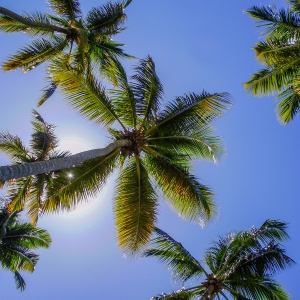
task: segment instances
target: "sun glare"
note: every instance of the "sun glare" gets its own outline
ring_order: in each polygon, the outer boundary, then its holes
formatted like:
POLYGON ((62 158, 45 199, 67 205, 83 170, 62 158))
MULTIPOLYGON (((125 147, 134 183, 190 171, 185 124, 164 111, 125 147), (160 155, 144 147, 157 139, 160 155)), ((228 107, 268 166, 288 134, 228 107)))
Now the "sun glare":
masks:
MULTIPOLYGON (((110 189, 108 183, 108 186, 104 187, 101 193, 95 198, 91 198, 84 201, 76 206, 73 211, 67 212, 60 214, 60 217, 65 218, 70 220, 74 219, 78 220, 79 219, 85 218, 89 216, 94 212, 99 209, 99 206, 104 206, 103 199, 107 199, 108 190, 110 189)), ((59 147, 60 150, 69 151, 74 154, 84 151, 90 150, 96 148, 92 143, 88 141, 81 138, 75 137, 64 137, 60 138, 60 142, 59 147)), ((73 175, 70 171, 67 176, 71 181, 73 179, 73 175)))

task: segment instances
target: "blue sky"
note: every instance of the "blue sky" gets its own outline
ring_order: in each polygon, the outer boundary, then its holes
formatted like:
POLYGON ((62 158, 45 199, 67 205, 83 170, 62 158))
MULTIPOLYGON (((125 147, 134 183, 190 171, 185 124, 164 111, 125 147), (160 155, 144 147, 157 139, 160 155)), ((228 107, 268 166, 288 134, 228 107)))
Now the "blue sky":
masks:
MULTIPOLYGON (((115 39, 126 44, 125 51, 142 59, 150 53, 156 64, 157 71, 165 91, 164 99, 168 101, 187 92, 200 93, 203 89, 209 92, 229 92, 235 100, 231 110, 215 124, 226 146, 226 156, 216 164, 199 161, 195 162, 194 172, 202 183, 209 185, 214 190, 219 208, 218 216, 203 229, 199 225, 181 220, 162 200, 157 225, 183 244, 199 260, 203 252, 217 236, 232 230, 250 229, 252 225, 258 226, 268 218, 283 220, 289 222, 290 241, 285 244, 289 256, 296 260, 300 244, 299 225, 299 177, 300 163, 297 158, 299 151, 300 116, 287 126, 280 125, 276 119, 274 97, 256 98, 245 92, 242 83, 248 80, 251 74, 261 67, 254 58, 253 46, 260 36, 261 29, 254 27, 254 22, 241 11, 255 5, 276 3, 280 8, 285 6, 284 1, 208 1, 134 0, 127 9, 127 30, 115 39)), ((49 250, 39 250, 41 257, 34 274, 23 274, 28 286, 23 294, 16 290, 12 274, 1 270, 1 298, 6 300, 29 299, 147 299, 156 294, 176 290, 181 287, 171 281, 171 273, 153 259, 126 258, 118 248, 115 236, 112 208, 112 199, 115 177, 114 173, 104 192, 78 211, 68 214, 43 217, 38 225, 51 233, 53 243, 49 250)), ((6 73, 0 71, 1 103, 0 129, 20 136, 28 143, 31 131, 31 109, 36 108, 37 100, 44 85, 45 67, 41 66, 24 75, 17 71, 6 73)), ((93 124, 76 114, 57 93, 38 110, 46 121, 57 126, 56 131, 64 149, 69 148, 74 153, 87 149, 105 146, 108 142, 107 136, 101 127, 93 124)), ((0 63, 22 45, 28 42, 28 37, 23 34, 1 34, 0 63)), ((36 0, 26 1, 0 0, 0 5, 19 13, 24 11, 47 10, 46 1, 36 0)), ((300 293, 297 285, 300 269, 297 265, 279 275, 278 279, 294 299, 300 299, 300 293)), ((85 12, 92 6, 100 5, 99 1, 85 0, 82 7, 85 12)), ((9 164, 8 158, 0 154, 0 165, 9 164)), ((125 63, 128 73, 134 61, 125 63)))

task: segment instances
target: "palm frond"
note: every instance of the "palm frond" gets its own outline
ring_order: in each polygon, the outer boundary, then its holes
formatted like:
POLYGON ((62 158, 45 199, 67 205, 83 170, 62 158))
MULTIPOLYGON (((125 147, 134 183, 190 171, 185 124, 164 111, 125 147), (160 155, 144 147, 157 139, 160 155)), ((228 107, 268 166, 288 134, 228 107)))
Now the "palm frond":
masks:
POLYGON ((283 300, 289 300, 290 298, 282 286, 275 281, 267 277, 256 277, 249 278, 245 279, 240 279, 236 282, 223 283, 224 289, 228 291, 231 295, 235 297, 235 299, 240 300, 246 299, 249 300, 262 300, 266 299, 283 300))
POLYGON ((110 59, 105 62, 105 64, 102 64, 102 68, 109 79, 118 89, 111 89, 109 90, 111 97, 113 103, 116 111, 123 123, 136 129, 137 116, 136 111, 136 100, 133 92, 132 87, 128 82, 126 73, 123 67, 118 60, 110 59))
POLYGON ((172 291, 172 292, 168 294, 164 293, 155 296, 150 299, 152 300, 193 300, 200 299, 199 296, 202 295, 198 292, 193 291, 195 290, 186 290, 182 289, 177 291, 172 291))
POLYGON ((213 135, 214 129, 210 126, 201 126, 200 130, 196 132, 191 131, 190 128, 182 128, 180 133, 173 132, 173 135, 169 135, 169 132, 159 132, 157 137, 153 134, 148 139, 147 137, 148 145, 152 148, 158 148, 164 152, 164 149, 169 150, 174 153, 182 154, 189 157, 191 159, 197 158, 200 159, 209 159, 215 161, 223 154, 223 150, 221 141, 218 137, 213 135))
POLYGON ((37 66, 59 54, 67 45, 67 40, 61 37, 57 37, 53 40, 39 39, 33 41, 32 44, 17 51, 15 55, 10 56, 7 61, 2 64, 2 69, 5 71, 9 71, 14 70, 18 68, 22 68, 26 72, 31 70, 37 66))
POLYGON ((50 6, 51 9, 58 14, 71 19, 71 20, 75 20, 75 19, 80 17, 81 15, 80 5, 79 1, 75 0, 48 0, 48 2, 50 6))
POLYGON ((32 177, 26 177, 11 183, 7 192, 7 198, 9 202, 7 206, 9 212, 11 213, 15 211, 21 211, 24 207, 26 202, 26 198, 30 193, 31 187, 32 177))
POLYGON ((143 118, 141 128, 143 127, 145 122, 148 122, 156 118, 163 93, 163 88, 157 75, 155 70, 155 66, 154 62, 150 56, 145 59, 140 61, 140 62, 135 68, 135 74, 131 77, 134 81, 133 86, 133 91, 135 96, 137 109, 137 114, 143 118))
POLYGON ((97 80, 91 75, 86 77, 73 70, 67 68, 63 65, 58 63, 52 66, 51 73, 55 82, 59 82, 59 86, 65 98, 73 108, 75 108, 81 114, 98 124, 103 124, 106 126, 110 125, 117 120, 122 125, 118 117, 110 100, 106 94, 105 90, 97 80))
POLYGON ((300 4, 299 0, 287 0, 287 2, 289 5, 290 6, 289 9, 291 12, 299 12, 300 10, 300 4))
POLYGON ((34 131, 31 137, 30 145, 32 150, 33 150, 38 159, 44 159, 49 155, 50 151, 58 146, 58 140, 54 132, 54 126, 45 122, 41 115, 36 111, 32 109, 33 119, 31 123, 33 127, 34 131))
POLYGON ((200 264, 180 243, 176 241, 170 236, 165 232, 155 227, 154 234, 155 232, 154 238, 151 239, 151 247, 142 252, 142 256, 149 257, 155 257, 159 261, 166 265, 170 269, 172 270, 173 280, 180 280, 184 282, 191 278, 196 279, 203 275, 208 275, 204 269, 200 264))
POLYGON ((89 11, 85 19, 87 28, 92 32, 102 34, 106 34, 107 30, 118 32, 122 29, 122 26, 126 20, 126 15, 123 10, 124 10, 124 3, 113 3, 109 2, 109 3, 103 5, 98 8, 94 7, 89 11))
POLYGON ((201 223, 202 225, 213 216, 214 211, 213 194, 209 188, 199 183, 194 176, 189 173, 188 170, 172 163, 168 158, 163 156, 149 147, 143 147, 147 153, 145 157, 146 164, 149 169, 149 173, 153 178, 166 197, 167 201, 171 206, 175 210, 184 218, 201 223))
POLYGON ((254 6, 247 10, 245 12, 253 18, 254 18, 257 23, 259 27, 265 27, 264 34, 266 36, 270 36, 274 37, 279 36, 286 34, 294 33, 298 31, 299 25, 299 17, 298 15, 282 9, 278 10, 274 5, 271 6, 269 5, 259 7, 254 6))
POLYGON ((121 172, 118 181, 116 189, 116 195, 114 205, 115 218, 117 235, 118 242, 123 251, 132 254, 147 244, 155 225, 157 212, 157 196, 152 186, 146 169, 140 157, 136 156, 130 160, 121 172))
MULTIPOLYGON (((48 28, 42 27, 31 27, 9 17, 4 15, 0 15, 0 31, 3 31, 8 33, 13 32, 20 32, 28 34, 31 36, 42 35, 48 35, 52 33, 53 31, 48 28)), ((40 12, 35 12, 31 14, 28 13, 22 14, 22 17, 26 18, 34 22, 50 25, 52 24, 51 20, 47 15, 40 12)))
POLYGON ((298 71, 294 68, 289 66, 283 66, 279 68, 272 67, 268 67, 260 70, 252 75, 250 80, 244 83, 245 88, 256 96, 268 95, 272 94, 276 92, 280 92, 285 86, 289 86, 291 84, 294 77, 297 76, 298 71))
POLYGON ((11 243, 19 243, 19 245, 23 246, 29 249, 36 249, 40 247, 46 248, 50 248, 49 247, 51 243, 52 242, 51 237, 47 231, 36 227, 31 224, 27 223, 22 223, 14 225, 7 230, 7 235, 6 233, 5 241, 11 243))
POLYGON ((56 83, 54 81, 50 81, 48 85, 41 91, 43 91, 41 96, 40 97, 38 101, 38 107, 45 103, 54 93, 56 91, 57 87, 56 83))
POLYGON ((29 151, 22 142, 20 138, 18 136, 14 136, 8 133, 0 132, 0 150, 4 153, 9 156, 13 163, 18 163, 27 162, 29 159, 28 153, 29 151))
POLYGON ((261 62, 269 66, 285 65, 288 61, 294 64, 299 63, 299 55, 298 51, 300 46, 299 43, 295 43, 289 39, 283 38, 278 39, 270 38, 263 42, 256 43, 256 46, 252 49, 254 49, 257 59, 261 62))
POLYGON ((292 120, 299 111, 300 109, 300 92, 299 88, 288 88, 281 93, 277 97, 280 102, 277 104, 276 109, 278 120, 284 124, 286 124, 292 120))
POLYGON ((94 197, 100 192, 110 174, 113 172, 117 165, 119 154, 119 149, 107 156, 96 158, 82 163, 72 168, 59 171, 60 172, 53 172, 52 176, 47 186, 47 196, 42 206, 42 213, 54 213, 60 211, 74 209, 80 201, 87 201, 89 197, 94 197))
POLYGON ((35 254, 32 252, 30 252, 28 248, 20 246, 12 246, 8 244, 1 242, 0 247, 1 262, 7 269, 11 271, 20 270, 24 271, 33 272, 34 271, 34 267, 38 260, 39 256, 35 254))
POLYGON ((19 288, 22 291, 26 288, 26 284, 23 278, 19 272, 15 271, 14 274, 15 283, 18 290, 19 288))
POLYGON ((187 94, 182 97, 177 97, 174 102, 169 103, 165 109, 158 116, 153 126, 146 130, 146 135, 157 129, 162 132, 167 131, 179 131, 188 126, 191 130, 198 130, 201 125, 205 126, 210 123, 216 118, 224 114, 231 104, 230 95, 226 93, 221 93, 209 94, 204 91, 198 95, 193 93, 187 94))

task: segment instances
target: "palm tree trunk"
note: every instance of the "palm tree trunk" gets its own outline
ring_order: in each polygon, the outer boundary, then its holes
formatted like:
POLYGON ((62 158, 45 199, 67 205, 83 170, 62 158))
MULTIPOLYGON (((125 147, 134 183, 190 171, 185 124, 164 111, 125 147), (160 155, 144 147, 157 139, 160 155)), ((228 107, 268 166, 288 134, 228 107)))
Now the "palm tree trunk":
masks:
POLYGON ((131 145, 131 141, 127 139, 118 140, 110 144, 106 147, 102 149, 95 149, 82 152, 66 157, 51 160, 34 162, 15 165, 8 166, 4 166, 0 167, 0 182, 7 181, 7 180, 20 178, 38 174, 50 172, 56 170, 65 169, 91 159, 94 158, 107 155, 117 148, 131 145))
POLYGON ((38 27, 48 29, 52 31, 54 31, 66 34, 70 34, 70 31, 66 29, 62 28, 59 27, 54 25, 42 23, 40 22, 34 22, 15 13, 1 6, 0 7, 0 14, 7 16, 21 23, 30 27, 38 27))
POLYGON ((214 289, 214 285, 210 285, 200 299, 201 300, 209 300, 212 293, 213 293, 214 289))

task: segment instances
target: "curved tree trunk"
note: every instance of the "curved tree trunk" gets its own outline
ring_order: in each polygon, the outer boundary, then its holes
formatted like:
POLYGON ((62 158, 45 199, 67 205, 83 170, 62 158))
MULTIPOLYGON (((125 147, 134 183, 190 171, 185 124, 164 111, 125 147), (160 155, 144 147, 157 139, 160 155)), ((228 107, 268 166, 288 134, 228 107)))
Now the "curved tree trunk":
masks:
POLYGON ((50 172, 56 170, 64 169, 88 160, 98 157, 107 155, 117 148, 131 145, 131 141, 127 139, 118 140, 110 144, 106 147, 102 149, 95 149, 82 152, 67 157, 50 160, 27 163, 8 166, 4 166, 0 167, 0 182, 7 181, 7 180, 20 178, 38 174, 50 172))
POLYGON ((0 14, 7 16, 21 23, 30 27, 36 27, 48 29, 52 31, 63 33, 65 34, 69 34, 70 32, 69 30, 62 28, 59 27, 54 25, 42 23, 40 22, 34 22, 15 13, 1 6, 0 7, 0 14))
POLYGON ((200 299, 201 300, 209 300, 212 293, 213 293, 214 289, 214 285, 210 285, 200 299))

